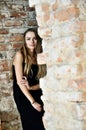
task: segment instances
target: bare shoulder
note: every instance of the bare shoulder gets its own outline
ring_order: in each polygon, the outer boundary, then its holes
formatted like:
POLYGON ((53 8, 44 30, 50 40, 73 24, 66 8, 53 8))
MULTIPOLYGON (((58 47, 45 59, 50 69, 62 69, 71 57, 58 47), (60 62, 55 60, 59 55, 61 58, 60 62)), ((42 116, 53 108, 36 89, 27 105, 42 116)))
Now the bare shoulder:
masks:
POLYGON ((19 57, 17 58, 23 58, 22 55, 21 51, 17 51, 15 55, 15 58, 19 57))
POLYGON ((20 51, 17 51, 14 58, 13 64, 15 65, 15 64, 20 62, 21 64, 23 61, 23 57, 20 51))

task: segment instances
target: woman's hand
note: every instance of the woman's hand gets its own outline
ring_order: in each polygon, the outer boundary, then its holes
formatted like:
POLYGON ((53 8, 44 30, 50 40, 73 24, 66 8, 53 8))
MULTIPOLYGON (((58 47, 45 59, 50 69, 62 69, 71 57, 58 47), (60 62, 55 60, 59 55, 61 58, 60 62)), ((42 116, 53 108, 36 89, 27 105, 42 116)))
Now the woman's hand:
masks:
POLYGON ((32 103, 32 105, 37 111, 41 112, 42 110, 42 108, 40 104, 35 101, 36 102, 32 103))
POLYGON ((24 76, 23 76, 20 82, 22 84, 20 85, 25 85, 29 90, 30 88, 30 87, 28 83, 27 78, 24 76))

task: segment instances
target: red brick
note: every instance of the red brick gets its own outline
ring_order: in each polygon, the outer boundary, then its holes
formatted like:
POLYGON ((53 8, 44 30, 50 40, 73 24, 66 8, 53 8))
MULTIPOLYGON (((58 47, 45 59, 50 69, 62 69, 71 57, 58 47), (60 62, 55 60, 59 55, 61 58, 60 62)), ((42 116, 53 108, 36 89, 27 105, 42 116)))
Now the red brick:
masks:
POLYGON ((4 60, 0 62, 0 72, 6 71, 10 70, 9 69, 8 61, 4 60))
POLYGON ((23 45, 20 43, 14 43, 13 46, 14 49, 19 48, 23 45))
POLYGON ((5 51, 7 48, 5 44, 0 44, 0 51, 5 51))
POLYGON ((13 35, 10 37, 10 41, 13 42, 18 42, 23 40, 23 36, 19 34, 17 35, 13 35))
POLYGON ((6 29, 0 29, 0 34, 8 34, 10 32, 6 29))
POLYGON ((5 17, 5 15, 1 15, 0 13, 0 19, 6 18, 5 17))
POLYGON ((17 11, 11 13, 11 17, 20 18, 27 15, 26 14, 25 12, 15 12, 17 11))
POLYGON ((5 26, 9 27, 14 26, 21 26, 23 24, 21 22, 17 21, 6 21, 5 24, 5 26))

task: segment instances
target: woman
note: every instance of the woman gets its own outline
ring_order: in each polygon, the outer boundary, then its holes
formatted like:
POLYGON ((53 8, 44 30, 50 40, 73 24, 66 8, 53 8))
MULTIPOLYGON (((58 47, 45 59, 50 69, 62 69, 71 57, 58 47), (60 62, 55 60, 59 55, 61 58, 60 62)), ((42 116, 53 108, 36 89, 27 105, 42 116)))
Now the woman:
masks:
POLYGON ((41 67, 38 66, 37 61, 37 51, 41 52, 42 51, 40 42, 39 41, 39 37, 37 33, 34 29, 28 29, 24 34, 24 43, 20 50, 16 52, 13 63, 12 67, 13 69, 13 93, 14 99, 16 103, 18 110, 20 114, 23 130, 45 130, 42 119, 44 113, 43 104, 42 100, 41 99, 42 91, 39 84, 39 77, 43 76, 45 72, 44 73, 45 69, 42 69, 42 65, 41 67))

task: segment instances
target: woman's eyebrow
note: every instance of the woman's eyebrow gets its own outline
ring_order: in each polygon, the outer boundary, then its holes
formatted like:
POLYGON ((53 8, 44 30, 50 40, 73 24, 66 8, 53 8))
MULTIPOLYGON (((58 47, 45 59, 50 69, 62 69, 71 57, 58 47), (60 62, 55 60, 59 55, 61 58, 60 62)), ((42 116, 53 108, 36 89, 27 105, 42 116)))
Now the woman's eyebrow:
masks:
POLYGON ((32 37, 30 36, 26 36, 26 38, 36 38, 36 36, 32 37))

